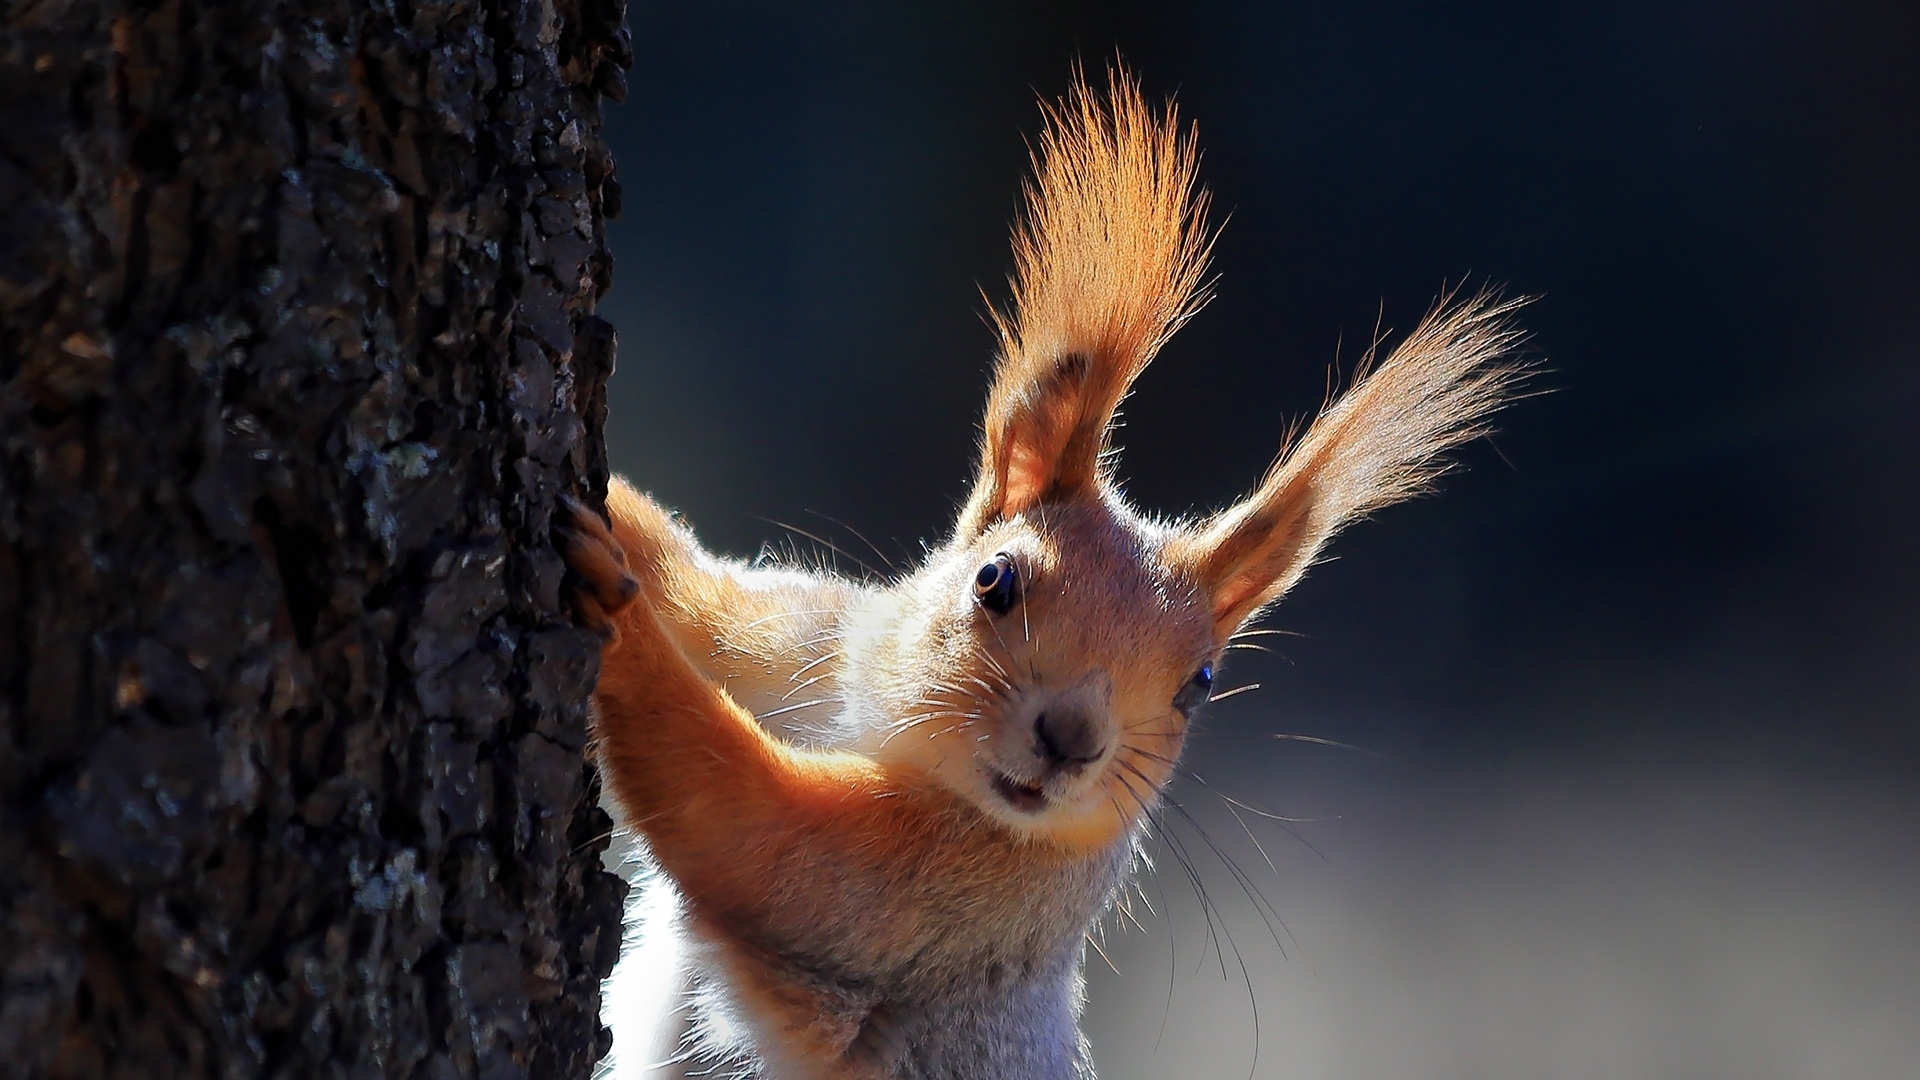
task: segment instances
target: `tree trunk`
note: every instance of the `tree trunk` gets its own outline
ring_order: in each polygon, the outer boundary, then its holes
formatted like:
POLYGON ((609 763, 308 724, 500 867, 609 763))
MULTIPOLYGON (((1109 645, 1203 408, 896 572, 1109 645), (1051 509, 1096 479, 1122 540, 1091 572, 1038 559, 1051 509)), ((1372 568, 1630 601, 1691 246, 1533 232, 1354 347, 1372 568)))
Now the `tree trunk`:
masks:
POLYGON ((569 624, 549 527, 558 494, 604 495, 603 392, 613 333, 593 312, 610 274, 601 220, 618 209, 599 101, 624 91, 623 0, 159 0, 11 0, 0 35, 0 1062, 9 1077, 586 1076, 608 1041, 598 1022, 599 985, 618 949, 622 886, 598 866, 608 827, 583 750, 599 641, 569 624))

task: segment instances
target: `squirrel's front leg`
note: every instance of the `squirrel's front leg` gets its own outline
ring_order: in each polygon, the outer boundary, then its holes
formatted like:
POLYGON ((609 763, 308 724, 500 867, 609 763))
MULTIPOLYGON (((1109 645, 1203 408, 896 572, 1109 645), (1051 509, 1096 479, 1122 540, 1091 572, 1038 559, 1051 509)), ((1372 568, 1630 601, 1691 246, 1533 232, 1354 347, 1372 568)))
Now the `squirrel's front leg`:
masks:
POLYGON ((842 614, 858 597, 857 587, 830 575, 795 568, 758 566, 714 555, 703 548, 691 531, 653 500, 616 475, 610 483, 607 506, 611 524, 593 524, 613 550, 624 550, 627 571, 641 582, 674 639, 704 675, 727 686, 736 700, 749 710, 803 722, 821 719, 818 708, 836 700, 842 614))
POLYGON ((885 965, 890 938, 871 902, 894 891, 899 877, 940 865, 939 838, 965 836, 968 811, 922 777, 894 775, 873 760, 855 754, 797 750, 771 735, 694 664, 655 610, 657 579, 634 578, 616 537, 589 509, 573 503, 570 522, 557 530, 560 549, 584 584, 576 599, 585 622, 611 630, 596 694, 598 759, 617 806, 679 889, 696 921, 734 945, 735 974, 763 1009, 778 1009, 782 1056, 817 1062, 821 1076, 885 1075, 883 1059, 895 1053, 894 1024, 881 1000, 855 1001, 864 972, 885 965), (823 992, 813 974, 831 967, 840 988, 823 992))
POLYGON ((920 774, 897 775, 872 759, 847 752, 802 750, 773 737, 722 688, 703 674, 659 613, 658 581, 632 575, 617 538, 584 505, 571 505, 572 523, 558 531, 562 553, 586 586, 575 598, 584 622, 610 630, 596 696, 600 761, 614 797, 685 892, 713 918, 763 920, 768 890, 779 891, 785 875, 828 864, 842 877, 871 873, 877 881, 901 864, 891 845, 918 850, 933 836, 954 829, 965 807, 920 774))

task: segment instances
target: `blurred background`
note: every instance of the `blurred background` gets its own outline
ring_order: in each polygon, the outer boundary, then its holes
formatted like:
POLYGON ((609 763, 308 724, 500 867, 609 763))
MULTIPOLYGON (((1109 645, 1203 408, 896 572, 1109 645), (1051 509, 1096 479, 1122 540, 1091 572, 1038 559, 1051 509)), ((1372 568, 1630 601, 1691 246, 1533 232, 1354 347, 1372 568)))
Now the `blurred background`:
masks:
POLYGON ((1312 415, 1336 361, 1347 371, 1377 328, 1404 333, 1448 284, 1494 282, 1540 299, 1523 314, 1548 394, 1517 404, 1430 497, 1353 528, 1271 619, 1275 655, 1236 652, 1222 685, 1261 684, 1206 713, 1134 911, 1090 961, 1090 1031, 1105 1078, 1920 1077, 1920 6, 1800 2, 1188 3, 634 4, 632 97, 607 117, 626 192, 607 313, 621 335, 609 439, 615 466, 687 516, 710 545, 738 555, 838 546, 845 570, 905 565, 943 533, 965 491, 992 344, 982 313, 1006 297, 1007 241, 1041 97, 1063 92, 1076 58, 1098 71, 1115 52, 1197 124, 1221 234, 1218 297, 1164 352, 1127 405, 1121 473, 1136 503, 1173 514, 1223 506, 1258 479, 1291 419, 1312 415), (1238 812, 1221 794, 1297 822, 1238 812))

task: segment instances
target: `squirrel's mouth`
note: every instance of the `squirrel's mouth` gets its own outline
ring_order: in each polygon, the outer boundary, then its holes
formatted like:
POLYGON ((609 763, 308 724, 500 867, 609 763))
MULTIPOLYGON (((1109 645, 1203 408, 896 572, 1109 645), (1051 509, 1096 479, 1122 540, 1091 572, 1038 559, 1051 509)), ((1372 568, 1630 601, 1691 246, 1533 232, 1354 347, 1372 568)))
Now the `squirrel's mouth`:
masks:
POLYGON ((1038 812, 1046 806, 1047 800, 1043 786, 1023 784, 995 770, 992 774, 991 785, 996 793, 1017 811, 1030 814, 1038 812))

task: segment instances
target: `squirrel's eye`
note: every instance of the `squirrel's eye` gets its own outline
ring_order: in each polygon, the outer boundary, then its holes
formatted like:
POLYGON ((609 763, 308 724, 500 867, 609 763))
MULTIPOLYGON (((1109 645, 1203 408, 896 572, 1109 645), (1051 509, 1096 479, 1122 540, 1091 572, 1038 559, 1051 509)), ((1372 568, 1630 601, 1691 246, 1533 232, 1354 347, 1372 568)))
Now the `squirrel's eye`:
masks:
POLYGON ((982 605, 996 614, 1006 614, 1018 600, 1018 572, 1010 556, 1005 553, 998 553, 992 560, 981 567, 974 580, 974 594, 982 605))
POLYGON ((1185 716, 1191 717, 1194 712, 1209 700, 1213 678, 1213 665, 1209 662, 1203 664, 1176 695, 1173 701, 1173 706, 1185 716))

